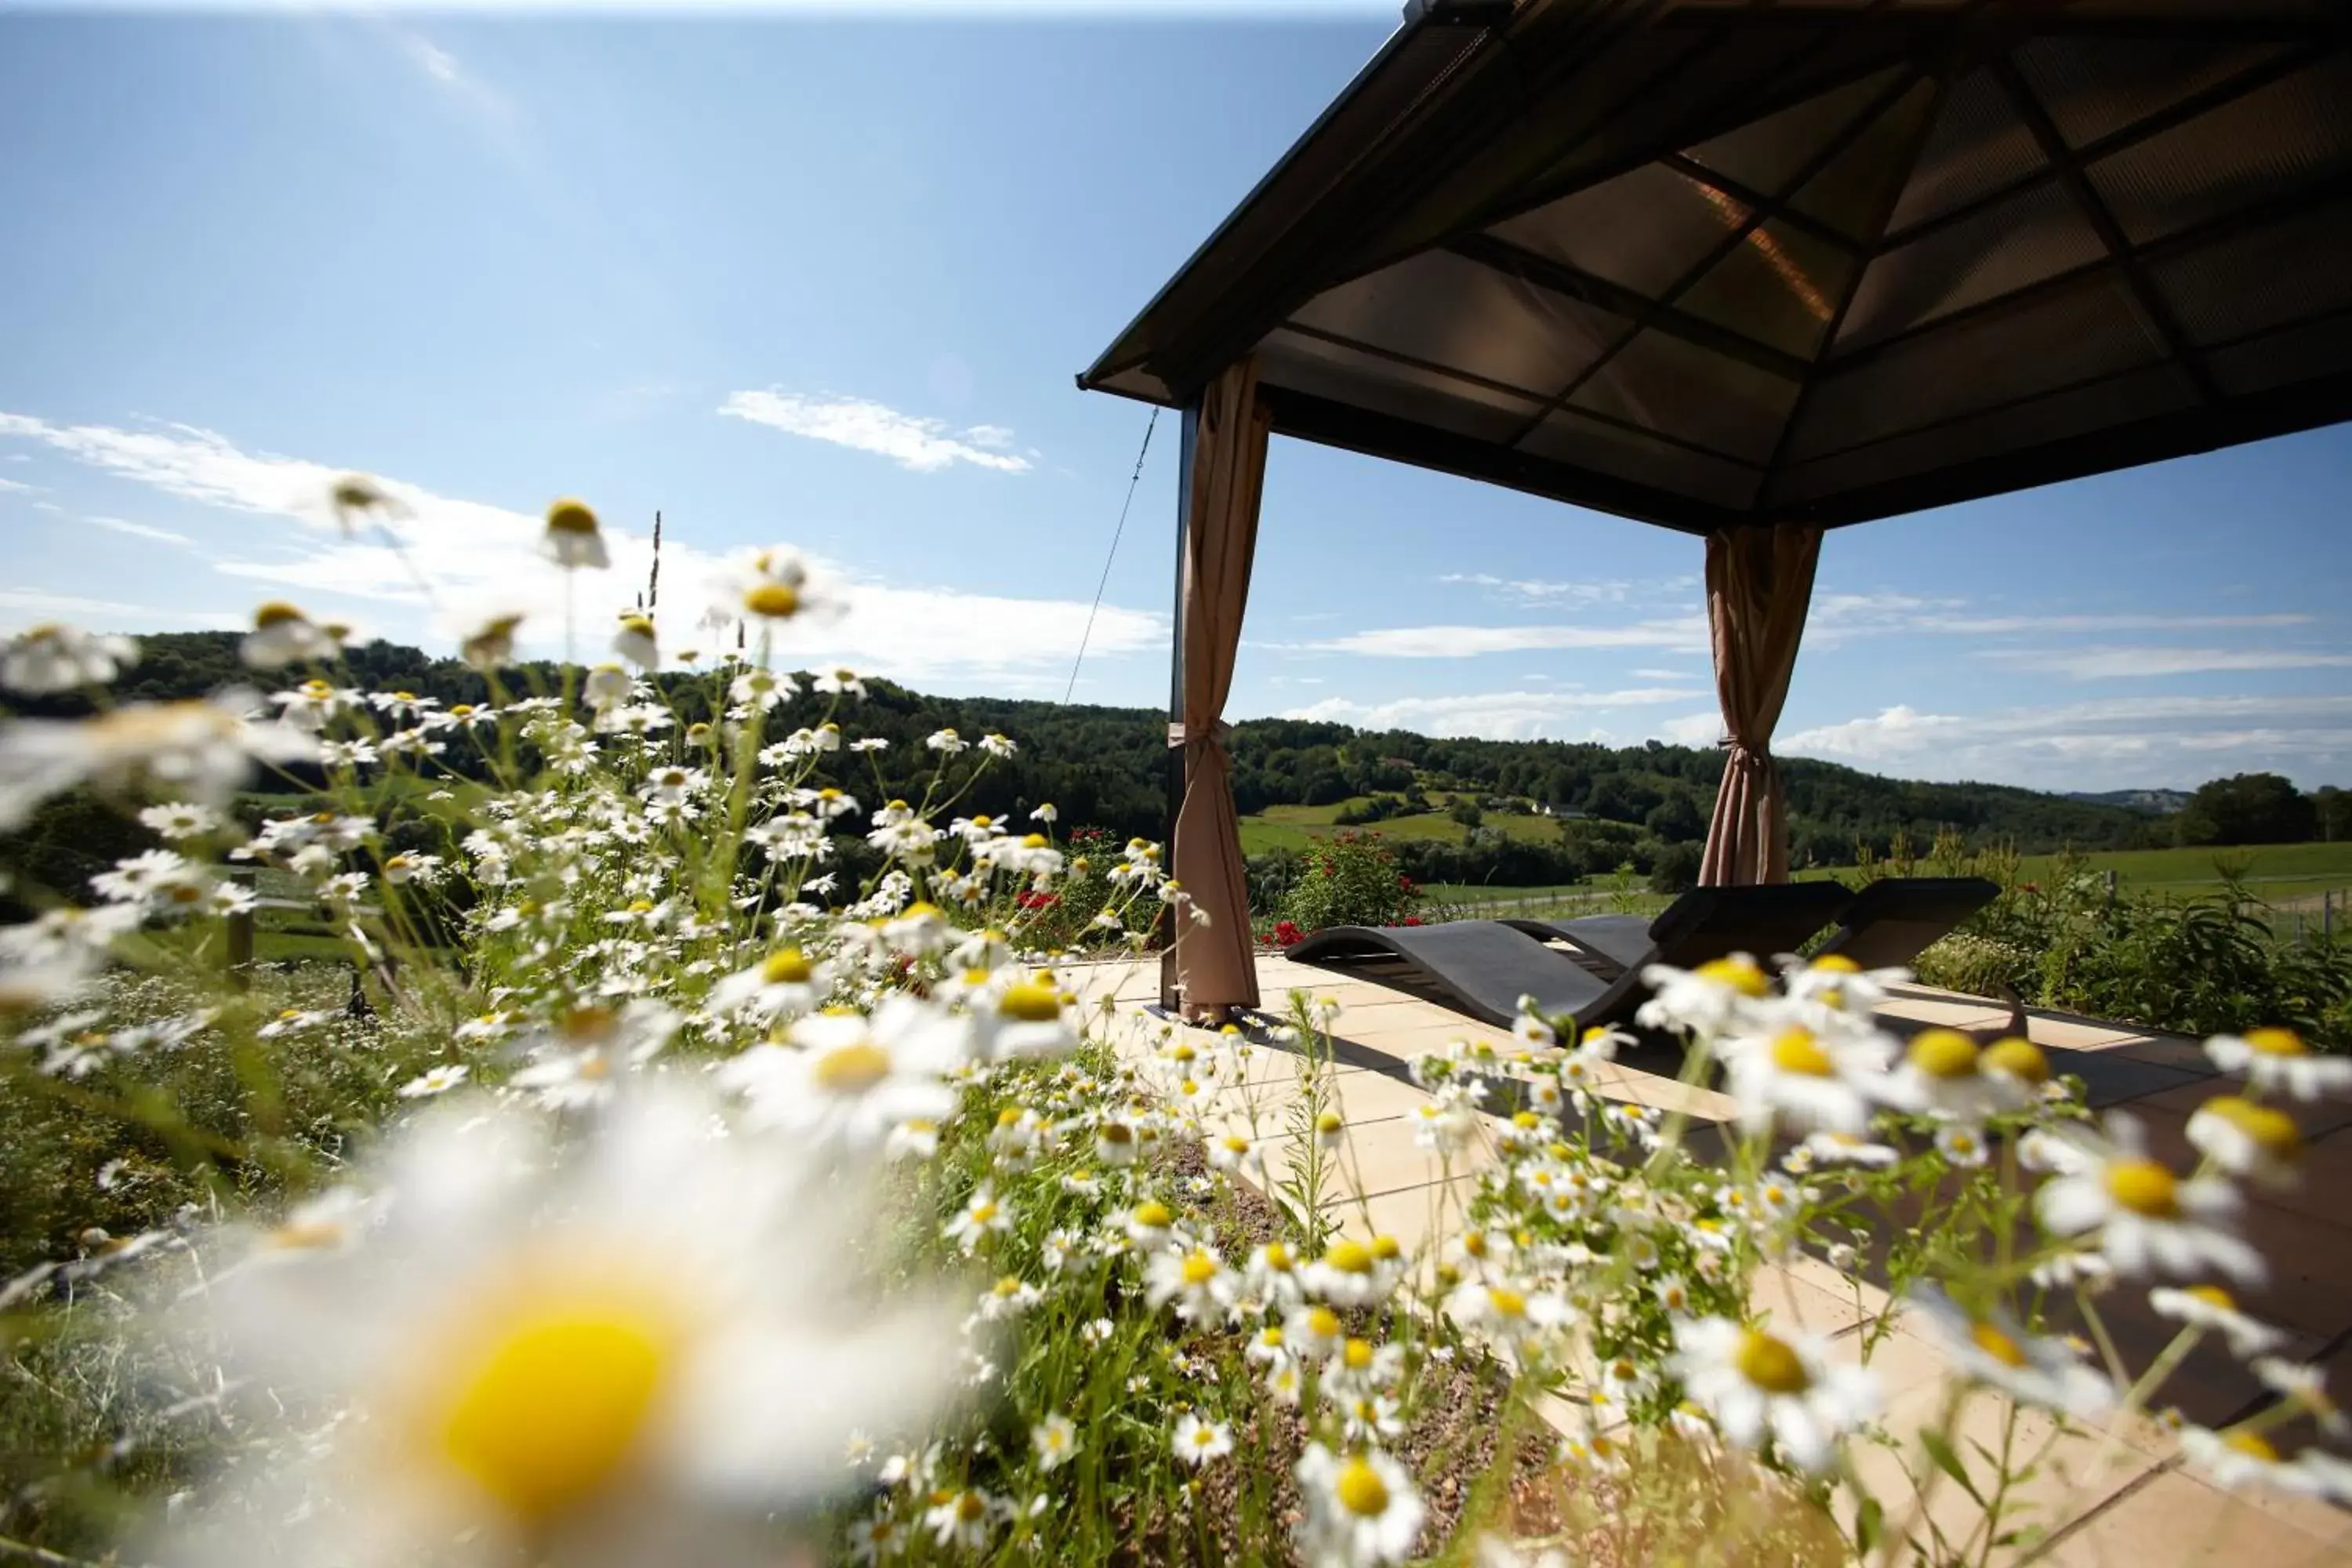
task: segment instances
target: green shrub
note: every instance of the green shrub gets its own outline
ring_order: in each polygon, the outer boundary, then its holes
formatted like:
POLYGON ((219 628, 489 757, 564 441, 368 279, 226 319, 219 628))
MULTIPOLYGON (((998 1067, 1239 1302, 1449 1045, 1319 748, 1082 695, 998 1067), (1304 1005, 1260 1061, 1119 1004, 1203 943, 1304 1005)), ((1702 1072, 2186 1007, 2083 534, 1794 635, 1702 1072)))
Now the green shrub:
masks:
POLYGON ((1291 884, 1278 914, 1306 934, 1336 925, 1388 925, 1407 923, 1418 889, 1399 871, 1393 855, 1379 836, 1341 832, 1314 851, 1311 861, 1291 884))

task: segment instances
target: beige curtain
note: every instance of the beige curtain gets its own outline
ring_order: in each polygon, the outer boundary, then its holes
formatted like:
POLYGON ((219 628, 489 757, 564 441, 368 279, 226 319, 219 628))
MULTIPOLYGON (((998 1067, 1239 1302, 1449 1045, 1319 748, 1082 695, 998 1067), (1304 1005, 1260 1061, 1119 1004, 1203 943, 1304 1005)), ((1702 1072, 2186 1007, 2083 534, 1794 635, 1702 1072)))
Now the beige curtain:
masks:
POLYGON ((1702 863, 1700 881, 1708 885, 1778 883, 1788 879, 1787 810, 1769 744, 1784 703, 1808 613, 1822 536, 1819 527, 1783 524, 1734 528, 1706 537, 1706 574, 1716 677, 1727 740, 1726 763, 1702 863))
POLYGON ((1260 1004, 1238 828, 1222 713, 1232 683, 1255 552, 1270 417, 1259 399, 1255 359, 1228 366, 1204 390, 1197 416, 1182 538, 1181 621, 1182 719, 1171 728, 1171 745, 1182 747, 1185 787, 1175 832, 1172 871, 1209 925, 1180 918, 1173 965, 1187 1011, 1256 1006, 1260 1004))

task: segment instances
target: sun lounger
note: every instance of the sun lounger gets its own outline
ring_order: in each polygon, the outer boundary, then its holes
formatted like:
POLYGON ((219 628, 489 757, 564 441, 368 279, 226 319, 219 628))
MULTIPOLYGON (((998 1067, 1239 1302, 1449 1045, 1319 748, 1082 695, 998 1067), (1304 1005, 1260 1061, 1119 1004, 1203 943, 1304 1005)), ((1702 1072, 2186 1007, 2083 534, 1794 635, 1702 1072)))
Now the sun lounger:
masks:
POLYGON ((1287 956, 1300 963, 1349 973, 1393 986, 1496 1025, 1511 1023, 1520 995, 1532 995, 1546 1016, 1571 1016, 1579 1028, 1629 1020, 1650 994, 1640 971, 1653 962, 1687 968, 1737 951, 1766 955, 1790 949, 1834 919, 1852 895, 1833 881, 1767 887, 1701 889, 1685 895, 1656 921, 1612 924, 1601 939, 1631 955, 1620 962, 1574 934, 1586 921, 1554 927, 1533 921, 1463 921, 1420 927, 1336 927, 1289 948, 1287 956))
POLYGON ((1794 950, 1845 911, 1855 897, 1840 883, 1823 880, 1759 886, 1698 888, 1685 893, 1654 921, 1636 916, 1590 916, 1556 923, 1521 920, 1502 921, 1538 940, 1564 942, 1575 949, 1580 961, 1605 978, 1658 963, 1686 969, 1736 952, 1747 952, 1762 963, 1794 950))
POLYGON ((1885 879, 1864 887, 1844 910, 1839 927, 1821 952, 1841 953, 1865 969, 1910 966, 1929 945, 1945 936, 1999 895, 1998 885, 1981 878, 1885 879))

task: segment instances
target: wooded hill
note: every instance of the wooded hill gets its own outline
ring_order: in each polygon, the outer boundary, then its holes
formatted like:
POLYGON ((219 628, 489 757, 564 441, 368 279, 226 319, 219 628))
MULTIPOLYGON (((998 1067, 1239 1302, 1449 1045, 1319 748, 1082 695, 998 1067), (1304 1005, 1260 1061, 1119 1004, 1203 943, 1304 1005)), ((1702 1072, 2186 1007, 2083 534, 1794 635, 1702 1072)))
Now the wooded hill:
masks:
MULTIPOLYGON (((1504 809, 1539 802, 1563 816, 1562 839, 1637 840, 1646 847, 1702 841, 1723 761, 1720 751, 1652 743, 1621 748, 1578 742, 1439 739, 1402 731, 1363 731, 1343 725, 1274 719, 1237 722, 1231 734, 1236 801, 1244 815, 1279 805, 1323 805, 1387 795, 1394 810, 1465 795, 1504 809)), ((941 698, 875 680, 855 727, 894 742, 878 761, 887 788, 909 795, 929 760, 920 739, 947 725, 971 737, 997 729, 1021 742, 1020 756, 994 769, 967 803, 971 810, 1022 813, 1038 801, 1055 801, 1064 822, 1156 837, 1165 831, 1165 715, 1150 710, 984 698, 941 698)), ((1998 784, 1902 781, 1807 759, 1784 759, 1797 861, 1844 864, 1863 843, 1883 854, 1898 833, 1920 846, 1948 826, 1977 843, 2004 841, 2027 853, 2064 847, 2116 848, 2172 842, 2168 826, 2142 810, 1998 784)), ((233 633, 182 633, 143 637, 142 661, 117 686, 121 698, 181 699, 256 678, 239 664, 233 633)), ((431 658, 416 648, 380 641, 350 650, 348 680, 367 689, 412 691, 449 703, 487 700, 483 678, 456 660, 431 658)), ((681 673, 660 680, 685 720, 709 717, 710 679, 681 673)), ((823 700, 805 696, 780 706, 769 721, 774 734, 816 721, 823 700)), ((843 759, 844 784, 866 795, 875 786, 861 760, 843 759)), ((555 671, 541 666, 513 677, 515 689, 551 689, 555 671)), ((23 711, 72 712, 74 703, 19 703, 23 711)), ((455 746, 443 761, 472 772, 455 746)))

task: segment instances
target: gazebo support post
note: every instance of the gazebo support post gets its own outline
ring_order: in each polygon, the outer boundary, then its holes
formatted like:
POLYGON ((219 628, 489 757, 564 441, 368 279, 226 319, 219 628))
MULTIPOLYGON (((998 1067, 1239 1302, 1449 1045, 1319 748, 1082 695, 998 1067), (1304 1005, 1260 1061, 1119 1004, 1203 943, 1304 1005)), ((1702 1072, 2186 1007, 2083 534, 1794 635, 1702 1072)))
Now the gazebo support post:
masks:
POLYGON ((1822 534, 1817 524, 1747 525, 1716 531, 1706 538, 1706 579, 1714 668, 1727 738, 1725 767, 1698 879, 1706 886, 1785 882, 1789 868, 1787 805, 1769 745, 1787 695, 1807 616, 1822 534))
POLYGON ((1258 394, 1255 362, 1247 358, 1222 370, 1185 410, 1180 463, 1180 534, 1169 744, 1181 759, 1181 788, 1173 776, 1168 866, 1190 900, 1171 910, 1175 923, 1162 973, 1162 1005, 1181 1005, 1188 1017, 1221 1020, 1234 1010, 1259 1005, 1245 879, 1222 715, 1236 658, 1254 557, 1271 415, 1258 394))

